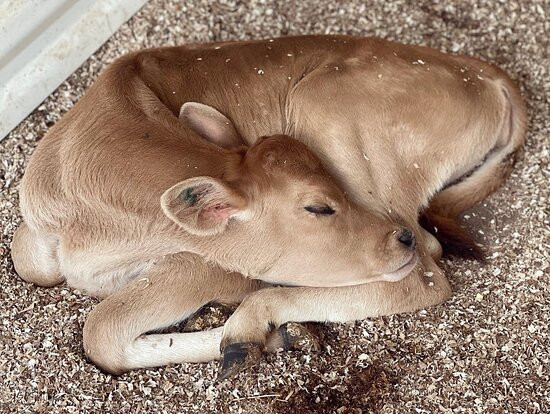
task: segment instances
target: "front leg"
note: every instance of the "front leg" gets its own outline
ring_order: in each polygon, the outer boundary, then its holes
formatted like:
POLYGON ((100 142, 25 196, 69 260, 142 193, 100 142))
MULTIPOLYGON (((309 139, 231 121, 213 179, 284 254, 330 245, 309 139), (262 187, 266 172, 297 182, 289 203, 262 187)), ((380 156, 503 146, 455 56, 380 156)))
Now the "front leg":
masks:
MULTIPOLYGON (((206 303, 213 301, 228 303, 239 303, 246 295, 264 286, 261 282, 248 279, 239 274, 227 272, 219 267, 206 263, 201 257, 188 253, 181 253, 166 257, 127 286, 104 300, 93 309, 85 323, 83 335, 84 349, 88 358, 105 371, 115 374, 138 368, 160 366, 172 363, 193 362, 204 362, 219 358, 222 327, 205 331, 178 333, 161 333, 163 329, 179 322, 188 317, 206 303)), ((294 338, 283 328, 269 337, 267 350, 288 349, 295 347, 294 338)), ((307 329, 299 327, 303 337, 308 334, 307 329)))
POLYGON ((430 257, 425 257, 423 265, 418 266, 408 277, 397 283, 379 282, 354 286, 335 288, 310 288, 306 287, 278 288, 269 288, 254 292, 245 299, 226 323, 221 344, 222 357, 220 373, 220 378, 225 378, 241 369, 265 347, 266 339, 271 331, 290 321, 297 322, 315 321, 320 322, 343 322, 412 311, 443 302, 452 295, 450 286, 444 274, 430 257))
POLYGON ((230 303, 238 303, 249 293, 261 287, 261 282, 248 280, 238 274, 228 273, 222 269, 204 262, 202 258, 189 253, 180 253, 165 258, 124 288, 100 302, 91 312, 84 326, 83 338, 86 355, 97 365, 107 372, 118 374, 131 369, 165 365, 171 363, 207 361, 218 358, 221 328, 202 332, 163 334, 159 333, 150 333, 172 325, 186 318, 206 303, 215 300, 230 303))

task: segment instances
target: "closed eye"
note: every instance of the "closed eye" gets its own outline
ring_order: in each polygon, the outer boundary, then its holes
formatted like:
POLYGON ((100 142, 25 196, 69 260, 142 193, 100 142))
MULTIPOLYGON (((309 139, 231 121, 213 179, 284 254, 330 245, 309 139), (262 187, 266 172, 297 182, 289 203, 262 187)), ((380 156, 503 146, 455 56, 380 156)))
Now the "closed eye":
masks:
POLYGON ((325 204, 314 204, 316 205, 311 205, 304 207, 305 210, 311 213, 318 215, 333 215, 335 212, 335 210, 329 206, 325 204))

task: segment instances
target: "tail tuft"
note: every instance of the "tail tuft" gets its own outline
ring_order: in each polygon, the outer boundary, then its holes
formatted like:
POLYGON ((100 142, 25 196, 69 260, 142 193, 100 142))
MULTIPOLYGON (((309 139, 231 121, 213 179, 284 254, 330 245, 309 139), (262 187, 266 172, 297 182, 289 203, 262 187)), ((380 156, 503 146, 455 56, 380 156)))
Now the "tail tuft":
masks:
POLYGON ((428 208, 424 213, 420 219, 420 225, 436 237, 443 249, 443 254, 468 259, 475 260, 482 262, 486 262, 486 253, 484 249, 477 244, 475 238, 465 229, 460 225, 457 219, 439 214, 432 209, 428 208))

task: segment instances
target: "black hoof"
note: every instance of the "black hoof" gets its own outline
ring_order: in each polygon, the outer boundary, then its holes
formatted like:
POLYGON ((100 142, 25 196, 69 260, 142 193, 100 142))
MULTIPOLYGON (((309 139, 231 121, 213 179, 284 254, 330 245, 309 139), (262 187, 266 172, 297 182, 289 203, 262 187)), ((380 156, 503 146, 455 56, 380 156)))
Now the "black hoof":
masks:
POLYGON ((233 343, 223 348, 222 357, 220 363, 220 367, 217 379, 220 381, 227 379, 250 365, 258 359, 261 353, 259 345, 254 343, 233 343))

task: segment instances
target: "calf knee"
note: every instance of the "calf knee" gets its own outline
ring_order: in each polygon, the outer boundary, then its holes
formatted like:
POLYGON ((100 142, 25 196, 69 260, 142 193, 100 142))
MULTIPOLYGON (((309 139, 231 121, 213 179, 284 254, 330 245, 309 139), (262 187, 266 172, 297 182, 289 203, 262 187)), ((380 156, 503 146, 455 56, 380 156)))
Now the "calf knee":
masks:
POLYGON ((102 370, 113 375, 118 375, 129 370, 125 363, 125 350, 133 339, 128 339, 123 326, 117 318, 116 314, 102 306, 103 301, 91 312, 85 323, 83 331, 83 344, 85 353, 88 359, 102 370))

